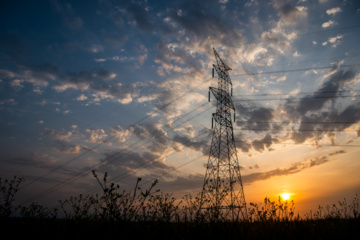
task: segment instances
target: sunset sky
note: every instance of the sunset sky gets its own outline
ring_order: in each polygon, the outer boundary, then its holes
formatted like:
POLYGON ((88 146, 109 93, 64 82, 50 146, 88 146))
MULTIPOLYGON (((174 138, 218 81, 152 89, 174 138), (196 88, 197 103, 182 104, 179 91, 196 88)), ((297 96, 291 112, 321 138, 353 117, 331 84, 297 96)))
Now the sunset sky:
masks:
POLYGON ((17 203, 26 205, 34 201, 51 207, 70 196, 93 193, 100 189, 90 171, 94 169, 100 175, 107 171, 111 180, 120 184, 121 189, 129 190, 135 185, 137 177, 142 177, 142 187, 147 188, 155 178, 159 180, 157 188, 178 198, 188 193, 196 194, 201 190, 212 136, 211 115, 215 110, 214 95, 208 103, 208 87, 217 87, 217 75, 212 79, 212 64, 216 63, 212 48, 216 49, 226 64, 232 68, 233 100, 236 110, 236 120, 233 124, 246 202, 261 202, 267 196, 274 199, 282 193, 289 193, 298 211, 305 212, 318 206, 336 203, 346 197, 349 201, 360 193, 360 74, 360 2, 356 0, 276 0, 270 1, 246 0, 116 1, 107 0, 89 1, 21 1, 13 0, 0 3, 0 178, 11 178, 15 175, 26 180, 17 196, 17 203))

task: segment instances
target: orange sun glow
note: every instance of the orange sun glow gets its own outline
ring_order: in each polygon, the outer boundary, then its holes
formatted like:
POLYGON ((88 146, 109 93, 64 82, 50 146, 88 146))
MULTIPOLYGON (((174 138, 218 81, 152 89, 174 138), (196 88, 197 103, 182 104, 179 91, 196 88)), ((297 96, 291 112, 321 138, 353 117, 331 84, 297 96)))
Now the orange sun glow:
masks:
POLYGON ((290 196, 290 193, 282 193, 281 195, 282 199, 286 201, 289 200, 290 196))

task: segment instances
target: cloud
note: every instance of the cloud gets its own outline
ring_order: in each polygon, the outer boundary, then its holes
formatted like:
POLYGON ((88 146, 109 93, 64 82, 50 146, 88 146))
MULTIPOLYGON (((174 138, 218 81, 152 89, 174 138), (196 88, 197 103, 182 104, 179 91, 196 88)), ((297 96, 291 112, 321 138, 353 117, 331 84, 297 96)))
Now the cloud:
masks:
POLYGON ((254 151, 263 152, 266 148, 271 151, 270 146, 275 143, 280 143, 289 139, 293 140, 295 144, 301 144, 308 140, 312 140, 320 146, 319 142, 322 138, 326 137, 333 145, 337 145, 336 140, 337 135, 333 131, 341 131, 360 121, 360 116, 359 112, 360 106, 356 101, 352 101, 340 108, 336 105, 344 100, 342 98, 344 89, 348 89, 357 79, 358 73, 352 70, 342 70, 336 64, 332 69, 323 76, 324 81, 313 94, 303 96, 287 100, 275 109, 263 106, 255 102, 235 102, 235 110, 240 113, 236 119, 234 131, 236 142, 236 147, 241 151, 246 153, 253 149, 254 151), (337 122, 337 124, 326 123, 328 122, 337 122), (237 131, 242 129, 247 131, 237 131), (255 138, 253 134, 257 134, 255 138))
POLYGON ((249 152, 251 150, 252 146, 251 142, 246 140, 244 140, 248 138, 241 134, 237 134, 239 135, 235 135, 234 137, 236 141, 235 140, 235 145, 237 149, 239 149, 243 152, 249 152))
POLYGON ((87 98, 88 97, 83 94, 82 94, 76 98, 76 100, 81 101, 83 101, 87 99, 87 98))
POLYGON ((83 25, 83 21, 81 17, 77 16, 76 15, 73 9, 71 4, 67 3, 63 3, 56 0, 51 0, 51 4, 52 4, 56 12, 57 12, 62 16, 64 24, 70 29, 75 30, 76 30, 80 29, 83 25))
POLYGON ((334 156, 334 155, 346 153, 346 151, 342 150, 337 151, 332 153, 329 153, 329 156, 334 156))
POLYGON ((336 130, 343 130, 350 126, 355 122, 360 121, 360 114, 358 114, 360 107, 359 103, 352 103, 343 109, 339 109, 335 107, 336 100, 341 99, 342 94, 341 91, 348 85, 355 81, 357 75, 358 74, 351 70, 343 71, 345 70, 334 69, 330 75, 328 80, 324 82, 314 94, 305 96, 298 101, 289 100, 284 105, 287 117, 299 123, 299 127, 291 132, 291 138, 297 143, 302 143, 309 139, 315 139, 319 140, 323 134, 331 134, 331 129, 336 130), (339 124, 333 125, 326 122, 339 122, 339 124), (323 129, 329 129, 329 131, 323 131, 323 129), (322 131, 317 131, 318 128, 322 131))
POLYGON ((21 66, 21 70, 17 72, 13 72, 8 70, 0 70, 0 76, 1 78, 9 80, 11 86, 19 91, 25 87, 25 83, 30 83, 33 87, 33 91, 38 93, 42 93, 42 89, 48 86, 49 82, 55 80, 60 69, 52 64, 50 63, 45 63, 41 65, 33 65, 25 64, 21 66))
MULTIPOLYGON (((204 179, 204 174, 195 173, 194 174, 190 174, 186 176, 180 176, 172 177, 172 179, 171 180, 162 178, 164 179, 159 180, 159 184, 158 185, 160 189, 164 192, 173 192, 175 193, 187 191, 185 192, 191 192, 195 190, 199 191, 202 187, 204 179)), ((158 178, 158 176, 154 176, 154 178, 158 178)))
POLYGON ((65 142, 69 142, 71 137, 73 133, 70 131, 57 131, 50 129, 46 129, 45 133, 43 134, 47 137, 54 140, 60 140, 65 142))
POLYGON ((343 37, 343 35, 337 35, 336 37, 332 37, 328 39, 329 43, 331 43, 334 48, 338 46, 336 45, 338 45, 342 42, 340 41, 343 37))
POLYGON ((235 103, 235 107, 236 111, 241 113, 241 117, 237 118, 236 123, 236 125, 256 132, 260 132, 270 128, 270 124, 269 123, 274 117, 274 112, 273 108, 259 107, 255 105, 248 105, 240 103, 235 103))
POLYGON ((116 141, 122 143, 126 141, 127 137, 131 136, 131 135, 133 132, 133 128, 125 129, 124 130, 121 126, 117 126, 117 127, 111 129, 111 131, 110 135, 115 137, 116 141))
POLYGON ((296 24, 307 15, 306 8, 302 6, 294 6, 290 1, 286 0, 275 0, 274 3, 274 7, 278 9, 279 11, 278 15, 280 16, 280 20, 281 20, 283 24, 287 25, 296 24))
MULTIPOLYGON (((69 89, 82 90, 92 90, 97 96, 98 100, 106 99, 113 100, 125 104, 132 102, 132 95, 135 91, 136 84, 129 84, 125 85, 117 81, 115 82, 117 75, 113 72, 104 69, 100 69, 96 71, 90 71, 68 72, 64 74, 60 74, 60 68, 50 63, 46 63, 41 65, 25 65, 26 69, 17 73, 4 69, 0 70, 0 77, 4 79, 9 79, 12 87, 19 89, 23 88, 25 83, 31 83, 34 88, 34 92, 42 93, 42 89, 48 86, 50 81, 52 84, 52 88, 58 92, 62 92, 69 89)), ((86 96, 83 94, 76 99, 80 101, 85 99, 86 96)))
POLYGON ((337 98, 324 98, 324 92, 334 93, 330 96, 340 96, 339 91, 346 85, 356 80, 355 79, 356 73, 350 70, 348 71, 338 70, 330 77, 328 81, 324 82, 320 88, 312 95, 308 95, 301 99, 297 107, 297 111, 303 116, 305 116, 307 112, 316 111, 321 110, 325 103, 329 103, 334 102, 337 98))
POLYGON ((269 149, 271 145, 271 144, 276 143, 279 141, 277 138, 273 138, 269 133, 267 135, 261 139, 257 139, 253 140, 252 145, 252 146, 256 151, 261 152, 265 150, 265 148, 269 149))
POLYGON ((326 13, 329 15, 334 15, 342 11, 340 7, 335 7, 337 8, 332 8, 327 10, 326 13))
POLYGON ((5 160, 5 162, 12 165, 16 165, 28 167, 44 168, 49 169, 53 169, 54 165, 58 162, 58 160, 52 156, 43 153, 39 153, 33 152, 30 156, 24 157, 16 157, 5 160))
POLYGON ((88 149, 87 147, 79 144, 70 144, 63 141, 56 141, 58 148, 58 150, 62 152, 62 153, 71 154, 78 154, 83 149, 88 149))
POLYGON ((196 151, 199 151, 205 155, 207 155, 209 152, 210 147, 209 143, 210 135, 211 137, 211 132, 209 132, 206 137, 199 141, 195 141, 191 138, 186 136, 175 135, 172 139, 175 143, 178 143, 182 145, 183 146, 196 151))
POLYGON ((16 79, 15 79, 11 81, 10 84, 13 88, 17 89, 18 88, 23 88, 24 86, 23 84, 24 80, 16 79))
POLYGON ((91 71, 69 72, 63 75, 59 75, 60 82, 56 85, 52 87, 56 90, 60 92, 65 91, 69 89, 82 90, 92 90, 94 93, 97 100, 107 99, 112 100, 119 102, 123 104, 127 104, 133 101, 131 90, 134 93, 136 85, 132 84, 125 85, 119 82, 114 82, 117 75, 110 71, 102 69, 96 71, 91 71))
POLYGON ((141 30, 145 31, 150 32, 154 30, 154 26, 152 22, 151 21, 151 17, 150 8, 147 6, 142 6, 142 3, 138 2, 137 3, 133 2, 128 2, 126 6, 120 6, 120 12, 124 14, 128 17, 130 23, 131 23, 141 30))
POLYGON ((326 22, 325 21, 322 25, 322 28, 327 28, 335 24, 335 22, 331 20, 330 20, 326 22))
POLYGON ((104 40, 113 47, 120 47, 124 45, 128 40, 128 36, 124 34, 120 33, 116 33, 114 34, 108 34, 106 35, 104 40))
POLYGON ((329 161, 326 156, 322 156, 324 157, 319 157, 311 159, 301 162, 293 164, 290 168, 277 169, 266 172, 260 172, 247 175, 243 175, 242 178, 244 184, 250 184, 254 182, 259 181, 265 180, 273 177, 280 176, 285 176, 293 174, 295 174, 308 168, 309 168, 321 165, 328 162, 329 161))
POLYGON ((103 141, 108 135, 105 131, 104 129, 86 129, 86 132, 90 134, 87 141, 93 143, 102 143, 105 141, 103 141))
POLYGON ((100 161, 108 167, 111 166, 117 169, 117 172, 134 175, 136 171, 141 170, 157 170, 161 172, 164 172, 175 169, 165 164, 165 163, 162 155, 147 151, 142 152, 140 151, 130 151, 126 149, 122 149, 114 151, 105 154, 105 158, 100 161))

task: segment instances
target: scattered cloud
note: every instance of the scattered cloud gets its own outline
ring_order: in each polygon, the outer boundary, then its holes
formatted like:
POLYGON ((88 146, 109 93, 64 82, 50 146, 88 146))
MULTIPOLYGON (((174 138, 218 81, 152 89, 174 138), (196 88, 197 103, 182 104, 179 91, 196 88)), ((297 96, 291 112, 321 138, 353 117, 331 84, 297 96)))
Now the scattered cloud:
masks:
POLYGON ((334 8, 329 9, 325 12, 329 15, 334 15, 342 11, 340 7, 336 7, 334 8))
POLYGON ((343 37, 343 35, 337 35, 336 37, 332 37, 328 39, 329 43, 331 43, 334 48, 338 46, 341 42, 341 40, 343 37))
POLYGON ((105 131, 104 129, 86 129, 86 132, 89 134, 88 137, 87 141, 93 143, 103 143, 106 138, 108 135, 105 131))
POLYGON ((83 101, 87 99, 87 98, 88 97, 83 94, 82 94, 76 98, 76 100, 81 101, 83 101))
POLYGON ((330 20, 326 22, 325 21, 322 25, 322 28, 328 28, 334 25, 336 23, 334 21, 330 20))
POLYGON ((45 133, 43 134, 47 137, 54 140, 60 140, 65 142, 69 142, 71 137, 73 133, 70 131, 57 131, 50 129, 46 129, 45 133))

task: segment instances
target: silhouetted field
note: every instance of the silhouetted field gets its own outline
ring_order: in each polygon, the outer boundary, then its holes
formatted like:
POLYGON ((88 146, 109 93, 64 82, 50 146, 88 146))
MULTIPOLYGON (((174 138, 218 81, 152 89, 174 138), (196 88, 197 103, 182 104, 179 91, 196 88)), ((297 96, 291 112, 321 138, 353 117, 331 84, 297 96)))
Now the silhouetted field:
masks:
POLYGON ((204 239, 206 238, 213 239, 217 238, 222 239, 358 239, 360 231, 360 219, 332 219, 289 221, 285 222, 272 221, 260 222, 225 222, 193 223, 149 222, 125 222, 109 221, 67 220, 63 219, 49 220, 28 219, 20 218, 12 218, 1 221, 1 228, 13 237, 29 237, 59 239, 78 238, 82 239, 86 238, 91 239, 99 238, 100 239, 114 237, 121 239, 123 238, 148 239, 204 239))
POLYGON ((23 179, 15 177, 11 180, 0 180, 1 199, 0 206, 0 224, 3 234, 12 238, 29 237, 58 239, 79 238, 108 238, 165 239, 203 239, 207 238, 232 239, 357 239, 360 235, 359 200, 357 195, 349 204, 346 199, 330 206, 321 207, 315 212, 310 212, 301 217, 294 214, 294 202, 279 199, 275 202, 266 197, 263 203, 258 204, 250 203, 247 209, 247 218, 231 219, 212 209, 199 210, 201 205, 200 195, 194 197, 187 195, 180 200, 173 198, 171 194, 153 190, 157 180, 146 190, 142 190, 139 186, 140 178, 137 182, 133 191, 119 191, 119 186, 113 183, 107 183, 107 174, 101 179, 93 172, 94 176, 102 188, 102 195, 81 195, 60 201, 60 208, 49 209, 33 202, 28 206, 13 206, 15 196, 23 179))

